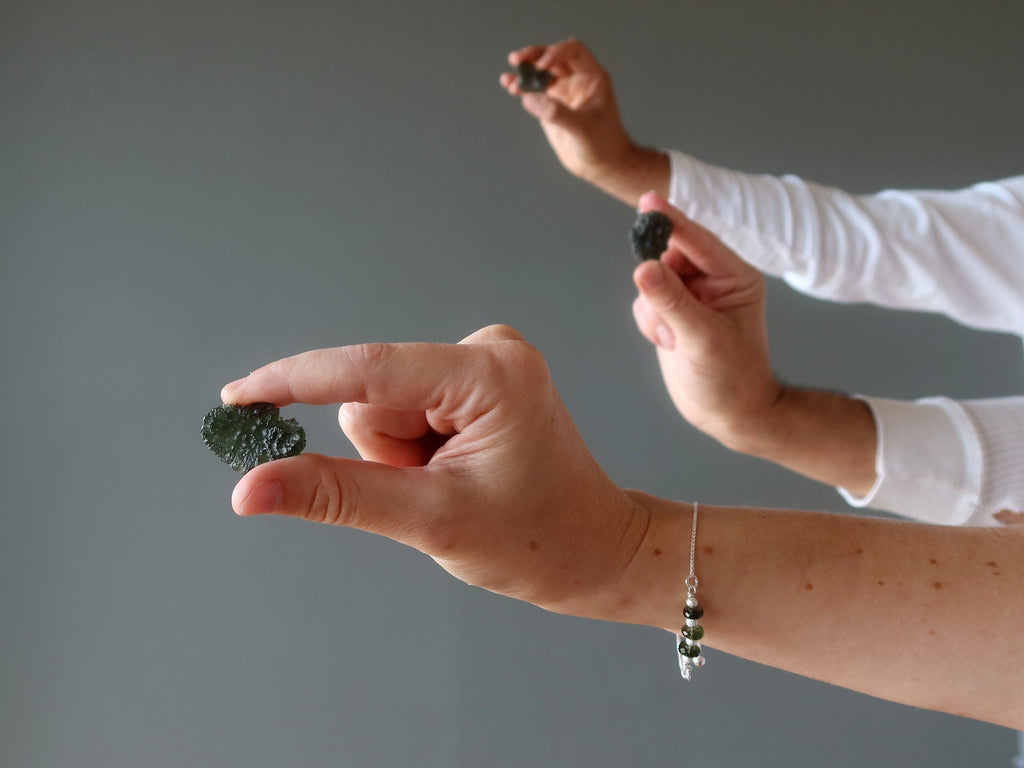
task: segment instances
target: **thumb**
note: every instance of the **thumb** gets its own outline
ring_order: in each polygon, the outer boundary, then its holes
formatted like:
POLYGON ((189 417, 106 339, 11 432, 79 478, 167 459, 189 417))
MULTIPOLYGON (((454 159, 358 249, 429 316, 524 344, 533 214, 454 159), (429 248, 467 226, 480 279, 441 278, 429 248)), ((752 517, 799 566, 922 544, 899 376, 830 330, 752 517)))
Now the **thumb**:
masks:
POLYGON ((653 321, 656 325, 664 325, 664 329, 652 329, 661 346, 672 348, 677 339, 705 335, 710 323, 710 312, 691 292, 677 273, 659 260, 647 260, 634 270, 634 281, 642 298, 654 312, 656 316, 653 321))
POLYGON ((427 525, 441 508, 438 480, 420 468, 406 469, 370 462, 310 453, 261 464, 242 477, 232 493, 232 506, 239 516, 271 514, 288 516, 317 522, 356 528, 391 538, 413 546, 425 540, 427 525))

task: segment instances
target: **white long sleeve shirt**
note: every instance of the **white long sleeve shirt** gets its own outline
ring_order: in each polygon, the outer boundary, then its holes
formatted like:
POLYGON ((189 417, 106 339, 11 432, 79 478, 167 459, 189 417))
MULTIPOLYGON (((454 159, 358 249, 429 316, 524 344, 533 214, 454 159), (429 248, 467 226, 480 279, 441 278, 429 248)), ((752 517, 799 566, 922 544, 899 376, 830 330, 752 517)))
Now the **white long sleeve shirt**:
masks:
MULTIPOLYGON (((809 295, 837 302, 872 302, 886 307, 942 313, 969 327, 1024 335, 1024 176, 979 184, 959 191, 891 191, 858 196, 795 178, 744 174, 706 164, 679 152, 669 152, 672 170, 670 202, 712 230, 750 263, 809 295)), ((910 403, 864 396, 877 426, 876 483, 866 496, 858 498, 843 489, 838 490, 852 505, 872 507, 931 522, 956 525, 1024 524, 1024 398, 1020 397, 966 401, 935 397, 910 403)))

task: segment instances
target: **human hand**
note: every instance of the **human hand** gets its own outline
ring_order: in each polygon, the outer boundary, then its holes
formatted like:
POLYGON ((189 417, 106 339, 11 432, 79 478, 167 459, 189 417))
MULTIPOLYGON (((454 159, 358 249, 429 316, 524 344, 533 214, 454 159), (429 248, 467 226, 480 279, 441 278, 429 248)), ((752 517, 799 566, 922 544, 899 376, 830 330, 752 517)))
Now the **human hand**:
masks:
POLYGON ((640 211, 658 210, 670 217, 674 226, 668 249, 659 260, 646 261, 635 269, 634 280, 640 292, 633 306, 635 320, 642 334, 655 346, 663 377, 674 404, 688 422, 736 451, 748 451, 750 437, 763 428, 782 391, 770 367, 765 315, 766 287, 764 277, 712 234, 652 192, 640 197, 640 211))
POLYGON ((514 67, 524 62, 531 62, 539 69, 550 71, 556 78, 544 93, 520 93, 515 73, 503 73, 500 78, 501 85, 511 94, 520 97, 523 108, 539 120, 548 140, 563 166, 572 174, 591 182, 611 173, 626 162, 635 148, 622 125, 610 77, 590 51, 578 40, 568 39, 549 46, 533 45, 509 53, 508 61, 514 67))
POLYGON ((491 325, 456 344, 372 344, 313 351, 274 362, 223 389, 223 400, 232 403, 342 403, 338 421, 365 461, 309 454, 262 464, 243 476, 232 493, 232 504, 238 515, 276 514, 358 528, 394 539, 423 551, 460 580, 559 612, 621 621, 629 566, 648 528, 648 511, 613 483, 590 455, 557 393, 542 355, 509 327, 491 325))

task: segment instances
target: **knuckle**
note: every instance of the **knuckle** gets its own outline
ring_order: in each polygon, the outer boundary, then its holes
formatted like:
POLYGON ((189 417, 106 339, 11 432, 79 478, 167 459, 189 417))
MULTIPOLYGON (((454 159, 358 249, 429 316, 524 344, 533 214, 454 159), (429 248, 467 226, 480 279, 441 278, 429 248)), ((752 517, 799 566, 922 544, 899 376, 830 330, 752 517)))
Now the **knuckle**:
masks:
POLYGON ((384 343, 377 342, 358 344, 357 346, 350 348, 351 354, 360 362, 368 366, 376 366, 385 362, 389 354, 390 346, 384 343))
POLYGON ((548 371, 547 361, 539 349, 532 344, 523 340, 519 340, 509 345, 506 353, 508 357, 507 362, 503 362, 501 366, 508 373, 522 373, 529 377, 540 375, 547 375, 548 371))
POLYGON ((352 488, 343 488, 338 478, 327 471, 323 471, 314 487, 309 502, 306 518, 311 521, 333 525, 348 526, 352 524, 356 505, 356 494, 352 492, 352 488))
POLYGON ((658 294, 655 298, 658 309, 667 313, 675 313, 682 309, 685 302, 685 295, 680 292, 668 290, 664 290, 658 294))

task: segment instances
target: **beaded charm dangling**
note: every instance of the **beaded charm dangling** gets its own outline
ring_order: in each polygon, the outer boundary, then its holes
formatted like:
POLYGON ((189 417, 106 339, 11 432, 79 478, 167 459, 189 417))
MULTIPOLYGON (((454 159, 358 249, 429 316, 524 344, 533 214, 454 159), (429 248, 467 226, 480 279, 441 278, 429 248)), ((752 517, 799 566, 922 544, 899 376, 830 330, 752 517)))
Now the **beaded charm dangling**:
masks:
POLYGON ((696 597, 699 581, 695 574, 695 551, 698 505, 694 504, 690 554, 690 572, 685 582, 687 595, 683 610, 684 624, 676 636, 680 673, 684 680, 691 680, 693 667, 703 667, 705 660, 701 651, 701 641, 704 636, 704 630, 699 621, 705 614, 696 597))
POLYGON ((701 640, 704 636, 704 628, 699 624, 699 620, 703 615, 703 610, 698 603, 694 592, 689 591, 683 611, 685 623, 676 636, 681 677, 690 681, 693 667, 700 667, 704 665, 705 659, 702 654, 701 640))

